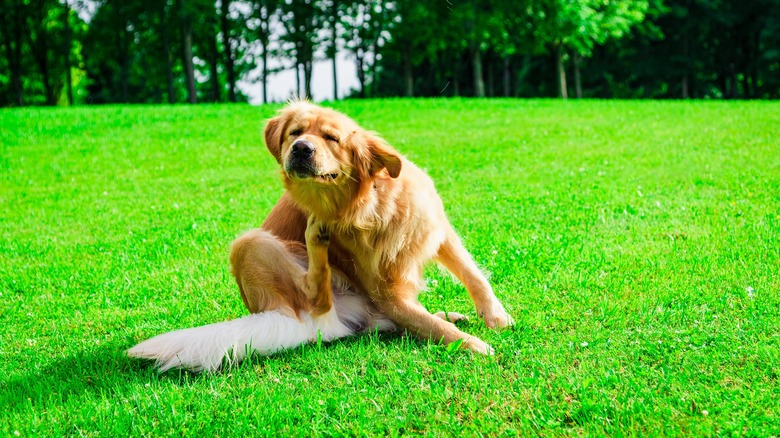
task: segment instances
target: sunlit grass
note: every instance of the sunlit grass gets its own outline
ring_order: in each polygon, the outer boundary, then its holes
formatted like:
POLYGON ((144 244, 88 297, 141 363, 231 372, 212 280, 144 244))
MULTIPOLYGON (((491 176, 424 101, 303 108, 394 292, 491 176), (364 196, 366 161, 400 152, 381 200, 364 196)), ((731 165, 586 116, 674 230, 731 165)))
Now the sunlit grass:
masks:
POLYGON ((321 346, 310 345, 215 375, 157 374, 144 363, 127 359, 122 351, 143 339, 162 332, 241 316, 246 313, 228 269, 227 254, 231 239, 260 223, 282 192, 276 164, 263 146, 260 129, 276 108, 237 106, 116 107, 0 110, 0 406, 0 435, 43 436, 84 435, 302 435, 496 434, 777 435, 780 362, 780 104, 763 102, 641 102, 436 99, 340 102, 335 106, 382 135, 434 177, 450 218, 517 322, 516 329, 497 333, 482 327, 463 288, 447 274, 433 267, 427 271, 429 290, 420 298, 432 310, 459 311, 472 317, 463 329, 492 343, 498 354, 490 359, 457 353, 404 336, 365 336, 321 346))

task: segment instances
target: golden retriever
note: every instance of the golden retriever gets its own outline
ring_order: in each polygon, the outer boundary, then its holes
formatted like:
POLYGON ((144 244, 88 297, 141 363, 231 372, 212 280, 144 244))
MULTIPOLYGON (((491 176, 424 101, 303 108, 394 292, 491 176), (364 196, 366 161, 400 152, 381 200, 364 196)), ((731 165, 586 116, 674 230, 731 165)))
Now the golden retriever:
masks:
POLYGON ((364 130, 342 113, 298 100, 287 105, 265 126, 265 141, 269 151, 280 165, 285 192, 259 229, 251 230, 232 243, 230 262, 245 305, 253 315, 236 320, 164 334, 137 345, 127 352, 132 356, 156 360, 160 369, 180 367, 197 371, 219 369, 225 358, 234 363, 253 353, 267 354, 321 337, 327 341, 367 330, 389 330, 397 325, 423 338, 447 344, 461 340, 461 347, 487 355, 493 351, 486 343, 459 330, 451 321, 465 318, 458 313, 429 313, 416 299, 424 288, 423 269, 430 260, 437 260, 463 283, 488 327, 501 328, 513 323, 447 219, 441 200, 428 176, 374 133, 364 130))

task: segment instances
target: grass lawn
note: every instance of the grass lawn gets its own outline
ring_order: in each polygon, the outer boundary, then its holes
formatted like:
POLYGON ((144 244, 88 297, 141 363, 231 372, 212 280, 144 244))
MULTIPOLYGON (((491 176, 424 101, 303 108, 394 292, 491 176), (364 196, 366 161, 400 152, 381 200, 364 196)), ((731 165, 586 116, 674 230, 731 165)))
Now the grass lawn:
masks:
POLYGON ((517 323, 514 329, 496 333, 482 326, 462 285, 432 265, 426 273, 430 289, 420 298, 429 309, 463 312, 473 319, 463 327, 495 347, 495 357, 478 357, 400 335, 367 335, 323 345, 309 345, 217 374, 197 376, 177 371, 159 375, 145 363, 125 358, 123 351, 139 341, 166 331, 234 318, 246 313, 228 268, 228 247, 237 235, 259 225, 282 192, 276 163, 263 146, 261 128, 277 107, 221 106, 146 106, 0 110, 0 436, 127 435, 253 436, 264 434, 297 435, 733 435, 766 436, 780 434, 780 108, 779 102, 670 102, 436 99, 339 102, 334 106, 380 134, 433 176, 454 225, 517 323))

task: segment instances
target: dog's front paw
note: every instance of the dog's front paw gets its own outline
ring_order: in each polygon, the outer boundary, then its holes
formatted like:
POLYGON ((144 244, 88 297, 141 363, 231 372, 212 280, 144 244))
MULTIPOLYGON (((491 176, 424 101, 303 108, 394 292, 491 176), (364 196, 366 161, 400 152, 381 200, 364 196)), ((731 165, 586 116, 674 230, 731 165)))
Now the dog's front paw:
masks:
POLYGON ((471 350, 472 352, 490 356, 494 354, 494 351, 492 347, 483 341, 474 337, 470 337, 464 340, 461 346, 466 349, 471 350))
POLYGON ((314 215, 310 215, 308 219, 307 226, 305 234, 305 238, 307 246, 328 246, 330 239, 330 231, 325 223, 315 218, 314 215))
POLYGON ((454 312, 449 312, 440 311, 433 315, 439 318, 453 323, 461 321, 468 321, 468 317, 462 314, 454 312))
POLYGON ((486 326, 489 328, 503 328, 515 325, 514 321, 510 315, 508 314, 500 303, 496 302, 491 308, 479 311, 480 315, 484 318, 486 326))

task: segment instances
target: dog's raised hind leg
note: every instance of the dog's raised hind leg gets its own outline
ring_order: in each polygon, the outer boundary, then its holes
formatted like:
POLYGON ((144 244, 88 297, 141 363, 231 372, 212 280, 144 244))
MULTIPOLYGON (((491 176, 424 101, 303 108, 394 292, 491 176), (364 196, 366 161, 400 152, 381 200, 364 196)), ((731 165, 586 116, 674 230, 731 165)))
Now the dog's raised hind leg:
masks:
POLYGON ((313 306, 313 312, 314 316, 326 313, 332 308, 333 296, 331 285, 331 270, 328 261, 328 248, 330 240, 330 232, 327 226, 312 215, 308 219, 305 239, 309 263, 306 275, 306 294, 313 306))

